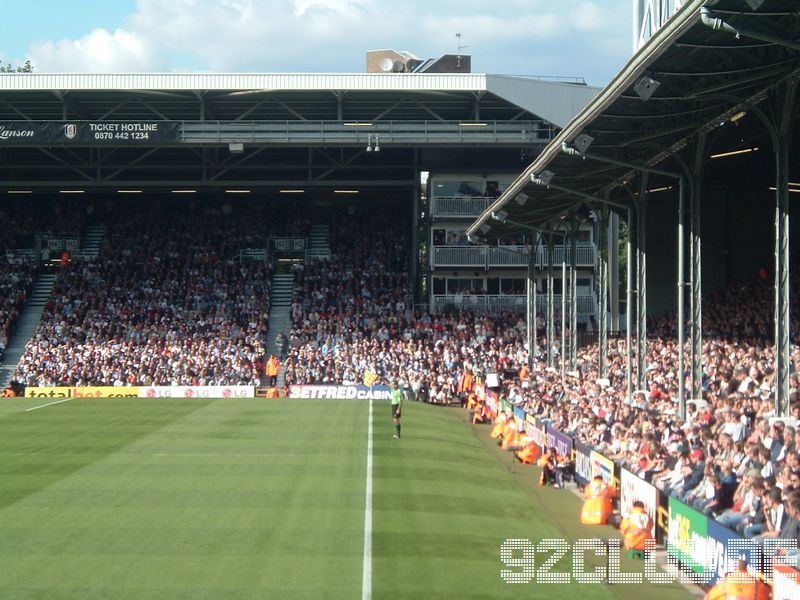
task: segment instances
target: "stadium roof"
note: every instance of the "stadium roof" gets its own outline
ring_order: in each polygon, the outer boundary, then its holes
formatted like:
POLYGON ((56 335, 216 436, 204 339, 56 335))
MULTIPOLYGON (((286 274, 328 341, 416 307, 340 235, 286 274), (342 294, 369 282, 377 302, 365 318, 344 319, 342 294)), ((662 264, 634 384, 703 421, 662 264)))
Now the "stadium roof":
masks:
MULTIPOLYGON (((633 169, 618 162, 680 170, 680 166, 667 158, 681 155, 685 162, 698 132, 712 132, 715 151, 747 150, 760 140, 765 156, 770 154, 770 144, 765 127, 753 113, 755 104, 773 119, 785 109, 775 104, 770 92, 800 73, 800 15, 796 0, 770 0, 753 11, 748 0, 688 0, 603 89, 547 146, 500 197, 469 227, 467 234, 482 238, 495 238, 515 234, 526 227, 546 227, 586 200, 580 194, 596 197, 607 196, 623 204, 630 203, 633 191, 625 191, 625 185, 632 177, 633 169), (566 153, 563 146, 574 147, 578 135, 591 144, 584 159, 566 153), (541 181, 542 173, 553 174, 549 187, 531 181, 532 175, 541 181)), ((774 172, 761 175, 774 178, 774 172)))
MULTIPOLYGON (((185 106, 187 119, 198 118, 198 98, 205 98, 206 105, 223 105, 243 96, 298 92, 317 92, 329 95, 340 93, 368 93, 372 95, 384 93, 448 94, 452 99, 460 96, 474 101, 475 94, 489 94, 534 114, 554 125, 562 128, 600 89, 582 84, 580 79, 545 79, 515 76, 478 74, 376 74, 372 73, 350 74, 315 73, 297 74, 233 74, 229 73, 183 74, 150 73, 132 74, 63 74, 13 73, 0 76, 0 119, 39 118, 62 118, 62 99, 68 95, 75 110, 84 103, 100 109, 90 112, 88 105, 82 112, 93 118, 102 118, 102 99, 106 100, 109 110, 114 107, 117 92, 148 98, 160 97, 165 100, 171 97, 176 105, 183 98, 191 104, 185 106), (27 112, 29 102, 40 110, 31 117, 27 112), (52 97, 49 111, 43 93, 52 97)), ((139 116, 153 118, 153 111, 141 111, 139 116)), ((373 113, 361 115, 367 118, 375 117, 373 113)))
POLYGON ((558 80, 479 74, 32 74, 0 75, 0 177, 0 187, 56 188, 63 185, 82 185, 98 189, 108 187, 203 184, 209 186, 323 186, 357 184, 407 185, 415 181, 415 169, 446 170, 487 167, 512 173, 519 168, 521 154, 532 156, 599 91, 577 79, 558 80), (108 130, 98 130, 97 123, 122 123, 139 137, 110 135, 108 130), (144 129, 151 129, 149 136, 137 135, 144 129))

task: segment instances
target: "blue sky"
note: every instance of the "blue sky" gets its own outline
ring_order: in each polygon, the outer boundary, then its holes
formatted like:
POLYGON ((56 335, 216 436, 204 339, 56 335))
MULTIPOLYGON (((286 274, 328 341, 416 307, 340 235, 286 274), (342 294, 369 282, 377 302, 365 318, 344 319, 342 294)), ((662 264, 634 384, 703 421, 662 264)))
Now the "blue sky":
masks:
POLYGON ((384 48, 410 51, 422 59, 457 52, 457 32, 472 58, 473 72, 584 77, 590 84, 605 85, 631 55, 631 0, 410 0, 399 2, 384 0, 7 0, 3 1, 3 30, 0 39, 0 59, 16 65, 30 59, 38 72, 85 72, 221 71, 234 72, 363 72, 366 50, 384 48))

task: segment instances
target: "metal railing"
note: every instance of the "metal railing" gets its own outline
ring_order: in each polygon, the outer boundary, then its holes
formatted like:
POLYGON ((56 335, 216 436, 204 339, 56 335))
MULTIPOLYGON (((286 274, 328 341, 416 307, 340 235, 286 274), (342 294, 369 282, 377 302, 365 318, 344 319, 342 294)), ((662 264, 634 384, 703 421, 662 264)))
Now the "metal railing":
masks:
MULTIPOLYGON (((482 267, 487 270, 491 268, 506 267, 528 267, 528 247, 520 245, 502 246, 479 246, 457 245, 455 246, 433 246, 431 256, 431 267, 463 267, 467 268, 482 267)), ((596 259, 596 248, 594 244, 582 244, 577 247, 577 267, 594 267, 596 259)), ((554 247, 554 257, 553 264, 560 267, 565 258, 569 264, 569 247, 565 250, 563 246, 554 247)), ((539 247, 537 251, 535 262, 537 268, 544 269, 547 265, 547 252, 545 248, 539 247)))
POLYGON ((467 218, 477 218, 497 199, 490 197, 448 196, 436 196, 432 198, 431 207, 431 216, 436 217, 467 218))
POLYGON ((240 261, 253 261, 262 262, 266 261, 267 257, 267 250, 264 248, 245 248, 240 251, 239 258, 240 261))
POLYGON ((19 248, 17 249, 6 249, 6 259, 10 261, 23 260, 29 260, 33 261, 36 257, 36 249, 19 248))
MULTIPOLYGON (((439 313, 449 309, 459 309, 498 314, 504 312, 515 312, 524 313, 526 309, 526 298, 525 294, 507 295, 498 295, 449 294, 445 295, 433 295, 432 311, 439 313)), ((590 294, 576 296, 578 314, 583 316, 594 315, 596 308, 596 301, 594 296, 590 294)), ((547 306, 547 294, 537 294, 537 310, 539 314, 543 314, 547 306)), ((561 295, 556 293, 553 297, 554 304, 560 312, 561 300, 561 295)))
POLYGON ((516 121, 510 122, 488 121, 475 122, 471 121, 364 121, 287 120, 283 121, 181 121, 180 126, 180 141, 186 143, 227 143, 234 142, 283 145, 317 143, 337 145, 367 145, 369 135, 372 142, 378 144, 427 145, 448 144, 501 145, 505 144, 517 147, 522 143, 548 143, 555 133, 554 127, 543 121, 516 121))

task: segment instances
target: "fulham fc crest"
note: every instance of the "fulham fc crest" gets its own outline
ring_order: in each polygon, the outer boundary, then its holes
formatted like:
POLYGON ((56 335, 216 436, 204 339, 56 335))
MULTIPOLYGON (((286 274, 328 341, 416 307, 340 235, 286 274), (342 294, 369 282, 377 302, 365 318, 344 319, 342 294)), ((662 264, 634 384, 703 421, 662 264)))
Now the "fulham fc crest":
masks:
POLYGON ((77 133, 77 128, 76 124, 71 123, 64 126, 64 133, 67 139, 74 139, 77 133))

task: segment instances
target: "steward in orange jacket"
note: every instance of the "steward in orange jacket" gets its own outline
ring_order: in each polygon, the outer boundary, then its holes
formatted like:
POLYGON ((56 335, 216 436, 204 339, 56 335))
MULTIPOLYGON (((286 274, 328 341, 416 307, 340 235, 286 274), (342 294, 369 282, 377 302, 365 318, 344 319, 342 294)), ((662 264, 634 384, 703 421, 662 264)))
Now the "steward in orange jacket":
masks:
POLYGON ((706 595, 703 600, 770 600, 772 596, 772 591, 770 586, 748 572, 746 561, 740 560, 738 569, 726 575, 724 579, 716 583, 706 595))
POLYGON ((524 445, 523 436, 517 429, 516 424, 513 418, 511 418, 506 426, 501 445, 502 450, 510 450, 517 451, 524 445))
POLYGON ((267 382, 268 386, 272 387, 276 385, 280 364, 278 359, 275 355, 271 355, 266 363, 265 372, 268 381, 267 382))
POLYGON ((609 485, 605 483, 599 474, 586 486, 584 493, 584 501, 581 513, 581 523, 592 525, 605 524, 612 513, 612 504, 613 490, 609 485))
POLYGON ((528 443, 520 450, 515 454, 520 462, 526 464, 534 464, 540 455, 540 450, 538 446, 535 442, 532 441, 528 443))
POLYGON ((505 413, 501 411, 497 416, 494 422, 494 425, 490 434, 492 439, 498 439, 502 437, 508 417, 505 413))
POLYGON ((628 517, 624 518, 620 526, 620 530, 624 537, 624 545, 626 549, 631 550, 645 551, 648 539, 653 542, 653 549, 655 541, 650 534, 653 527, 653 520, 645 510, 643 502, 639 501, 634 501, 631 512, 628 517))
POLYGON ((475 402, 474 410, 473 408, 472 413, 472 424, 482 423, 486 421, 486 416, 485 405, 479 402, 475 402))
POLYGON ((472 392, 474 383, 474 377, 471 370, 465 369, 462 374, 459 381, 458 393, 468 394, 472 392))

